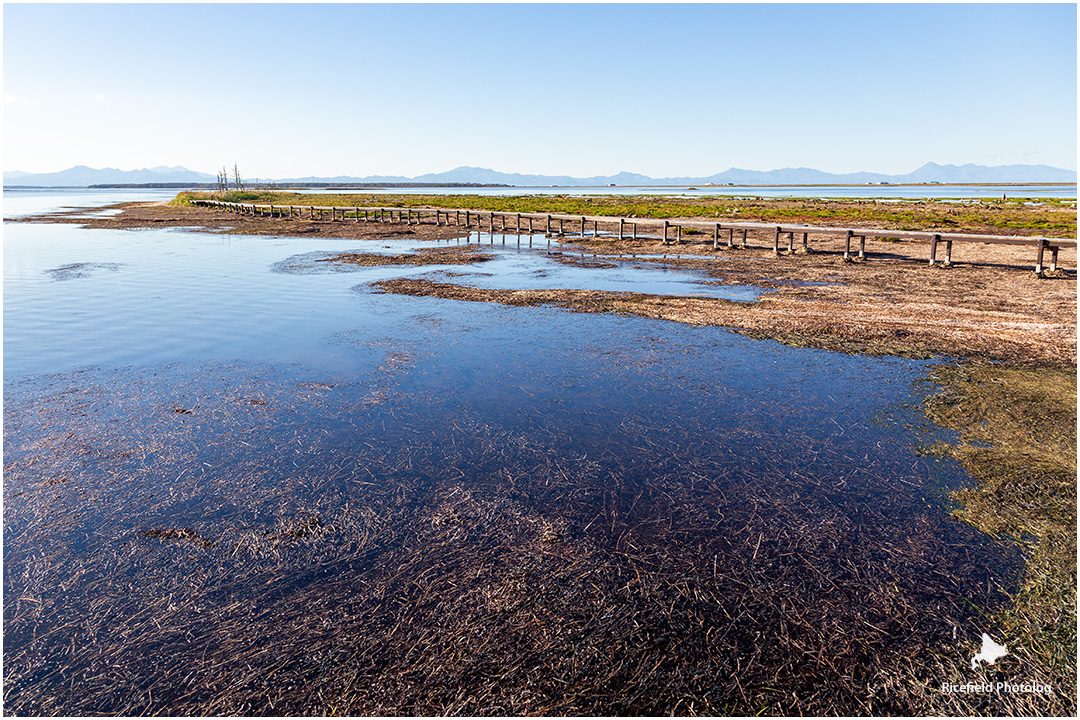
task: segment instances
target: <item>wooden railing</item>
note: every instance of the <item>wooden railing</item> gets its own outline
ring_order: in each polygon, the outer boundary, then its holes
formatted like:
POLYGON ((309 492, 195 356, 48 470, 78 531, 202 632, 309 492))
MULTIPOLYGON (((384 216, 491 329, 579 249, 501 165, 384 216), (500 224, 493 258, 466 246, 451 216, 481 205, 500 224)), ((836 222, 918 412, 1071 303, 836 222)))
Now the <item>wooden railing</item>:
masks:
POLYGON ((800 234, 803 251, 812 252, 809 242, 810 235, 845 238, 844 258, 849 260, 856 251, 858 258, 866 258, 866 239, 907 239, 929 243, 929 265, 937 264, 939 247, 944 243, 944 266, 952 263, 952 246, 954 242, 1026 245, 1036 249, 1035 273, 1043 274, 1046 250, 1051 253, 1049 271, 1057 270, 1059 248, 1076 246, 1076 239, 895 230, 857 229, 764 223, 741 223, 683 220, 657 220, 640 218, 426 208, 309 206, 240 203, 210 200, 190 200, 193 205, 218 208, 243 215, 294 218, 325 219, 336 221, 423 224, 425 217, 435 225, 459 226, 497 232, 567 234, 567 228, 585 238, 591 228, 593 237, 599 237, 601 222, 608 228, 609 236, 634 239, 652 236, 639 234, 639 227, 655 228, 656 235, 665 245, 682 242, 683 228, 711 234, 714 249, 723 241, 728 247, 748 245, 748 232, 762 232, 772 237, 774 252, 780 253, 782 239, 786 236, 788 251, 795 251, 795 237, 800 234), (855 239, 859 241, 858 250, 853 252, 852 244, 855 239))

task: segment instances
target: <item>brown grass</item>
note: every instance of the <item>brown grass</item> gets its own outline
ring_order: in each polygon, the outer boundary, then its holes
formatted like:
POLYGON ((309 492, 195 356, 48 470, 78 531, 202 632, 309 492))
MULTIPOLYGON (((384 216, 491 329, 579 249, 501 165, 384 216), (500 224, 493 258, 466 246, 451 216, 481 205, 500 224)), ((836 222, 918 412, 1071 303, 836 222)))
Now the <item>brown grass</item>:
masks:
POLYGON ((385 255, 374 253, 346 253, 319 260, 318 262, 328 262, 364 266, 387 266, 404 265, 408 266, 476 264, 494 259, 494 255, 487 253, 478 245, 468 245, 428 248, 422 248, 412 253, 385 255))

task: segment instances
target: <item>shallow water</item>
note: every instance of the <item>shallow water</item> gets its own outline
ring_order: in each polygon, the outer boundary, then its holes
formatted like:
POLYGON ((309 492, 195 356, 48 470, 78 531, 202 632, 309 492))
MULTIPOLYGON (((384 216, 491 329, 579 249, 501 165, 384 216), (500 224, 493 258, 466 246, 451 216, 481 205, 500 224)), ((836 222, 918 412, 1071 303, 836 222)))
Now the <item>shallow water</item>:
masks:
POLYGON ((546 706, 538 700, 494 700, 529 685, 512 668, 561 668, 579 685, 600 682, 576 660, 585 646, 643 670, 616 693, 560 706, 574 714, 655 714, 671 707, 673 693, 721 710, 740 696, 716 678, 740 678, 767 700, 776 683, 807 696, 825 680, 850 699, 865 696, 871 669, 981 633, 977 609, 1001 602, 1019 570, 1016 555, 949 517, 945 491, 967 481, 960 466, 917 449, 942 435, 918 413, 928 363, 796 349, 723 331, 641 319, 371 293, 367 282, 409 274, 464 272, 451 280, 491 287, 551 287, 602 282, 613 288, 706 292, 698 276, 623 263, 602 271, 555 263, 542 248, 479 236, 499 257, 479 265, 310 272, 315 258, 349 250, 404 252, 417 243, 227 236, 181 231, 87 231, 68 226, 9 224, 5 226, 5 704, 12 712, 230 714, 466 712, 516 714, 546 706), (461 662, 490 653, 500 673, 461 662), (505 677, 493 690, 471 685, 479 677, 505 677), (623 638, 614 628, 641 628, 641 634, 623 638), (459 687, 476 700, 453 701, 459 687))
MULTIPOLYGON (((410 267, 329 267, 313 260, 351 250, 389 254, 408 252, 426 244, 408 240, 362 243, 352 240, 322 240, 307 266, 310 273, 278 272, 295 255, 311 256, 311 240, 196 233, 179 230, 85 231, 76 227, 9 223, 5 229, 4 281, 5 371, 9 376, 72 369, 87 365, 227 359, 348 363, 339 351, 321 341, 335 332, 371 322, 401 301, 370 295, 365 286, 376 280, 437 271, 442 266, 410 267)), ((483 245, 499 255, 495 261, 469 266, 444 266, 459 275, 442 279, 481 287, 520 288, 579 288, 754 300, 759 290, 709 285, 703 272, 665 270, 650 264, 618 263, 619 267, 587 270, 554 261, 543 238, 523 238, 485 235, 483 245)))

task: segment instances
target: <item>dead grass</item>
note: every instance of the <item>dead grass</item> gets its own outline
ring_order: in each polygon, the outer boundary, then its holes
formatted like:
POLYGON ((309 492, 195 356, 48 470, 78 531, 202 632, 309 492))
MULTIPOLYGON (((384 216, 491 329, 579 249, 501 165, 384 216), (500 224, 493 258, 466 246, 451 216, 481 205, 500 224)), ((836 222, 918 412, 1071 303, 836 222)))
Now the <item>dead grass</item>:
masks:
MULTIPOLYGON (((1075 712, 1076 664, 1076 422, 1076 369, 1072 368, 1016 368, 980 363, 940 368, 931 378, 944 388, 925 403, 929 418, 960 433, 956 443, 938 448, 961 461, 977 483, 954 494, 958 518, 992 535, 1008 538, 1024 547, 1026 559, 1024 581, 1012 604, 994 615, 1005 634, 1011 657, 993 676, 1011 682, 1041 682, 1051 684, 1062 696, 1053 714, 1072 716, 1075 712)), ((1025 715, 1038 714, 1029 696, 1010 694, 1007 714, 1025 715)))
POLYGON ((422 248, 412 253, 385 255, 374 253, 346 253, 319 260, 318 262, 329 262, 363 266, 383 266, 406 265, 411 266, 434 265, 456 265, 480 263, 494 259, 494 255, 487 253, 478 245, 468 245, 428 248, 422 248))

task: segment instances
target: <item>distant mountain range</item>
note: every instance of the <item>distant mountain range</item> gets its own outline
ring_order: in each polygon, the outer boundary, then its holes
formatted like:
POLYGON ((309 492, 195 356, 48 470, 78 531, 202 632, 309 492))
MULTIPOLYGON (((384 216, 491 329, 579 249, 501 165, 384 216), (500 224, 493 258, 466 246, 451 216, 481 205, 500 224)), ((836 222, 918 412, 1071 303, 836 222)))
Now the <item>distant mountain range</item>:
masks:
POLYGON ((80 165, 60 172, 38 174, 16 171, 3 173, 4 186, 69 187, 84 187, 95 184, 144 183, 202 183, 215 181, 216 175, 192 171, 181 166, 169 167, 163 166, 125 171, 112 168, 95 169, 80 165))
MULTIPOLYGON (((578 177, 505 173, 489 169, 465 166, 445 172, 412 177, 396 176, 351 176, 290 178, 259 181, 279 184, 300 183, 435 183, 488 184, 522 186, 692 185, 820 185, 886 183, 1077 183, 1077 172, 1041 165, 982 166, 973 164, 941 165, 930 162, 911 173, 896 175, 864 172, 841 174, 830 173, 809 168, 787 168, 768 171, 757 171, 734 168, 706 177, 677 177, 655 178, 625 171, 611 176, 578 177)), ((47 187, 161 183, 206 183, 215 181, 215 175, 192 171, 182 167, 159 167, 127 171, 77 166, 57 173, 35 174, 17 171, 3 173, 5 187, 30 186, 47 187)))

